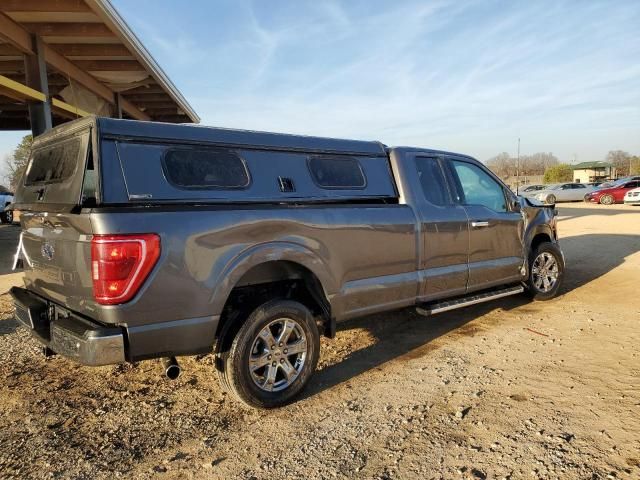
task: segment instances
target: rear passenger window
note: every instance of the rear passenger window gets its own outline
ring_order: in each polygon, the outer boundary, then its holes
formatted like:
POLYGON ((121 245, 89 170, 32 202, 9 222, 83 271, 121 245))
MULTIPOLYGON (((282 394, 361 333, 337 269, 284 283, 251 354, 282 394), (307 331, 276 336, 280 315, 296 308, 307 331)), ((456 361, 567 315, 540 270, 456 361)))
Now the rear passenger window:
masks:
POLYGON ((425 199, 434 205, 443 206, 449 203, 448 193, 447 193, 445 177, 436 158, 418 157, 416 163, 419 179, 425 199))
POLYGON ((183 148, 171 148, 166 151, 163 160, 163 169, 168 181, 179 188, 194 189, 221 188, 243 188, 248 186, 250 182, 249 175, 245 163, 235 152, 221 149, 183 148))
POLYGON ((25 179, 25 185, 29 185, 61 182, 72 176, 78 163, 78 159, 80 148, 80 138, 75 138, 59 144, 39 149, 34 151, 32 160, 27 172, 25 179))
POLYGON ((361 167, 357 159, 345 157, 311 157, 309 160, 309 169, 316 184, 324 188, 335 188, 339 189, 362 188, 366 187, 366 181, 361 167))

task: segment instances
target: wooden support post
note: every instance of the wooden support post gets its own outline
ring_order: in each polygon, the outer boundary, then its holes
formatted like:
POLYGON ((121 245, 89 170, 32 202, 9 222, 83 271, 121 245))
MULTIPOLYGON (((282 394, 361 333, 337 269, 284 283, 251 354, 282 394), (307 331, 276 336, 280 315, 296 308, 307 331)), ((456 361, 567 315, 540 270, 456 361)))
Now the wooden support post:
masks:
POLYGON ((116 92, 115 97, 115 108, 114 117, 119 119, 123 119, 122 104, 121 92, 116 92))
POLYGON ((47 77, 47 68, 43 48, 43 44, 41 39, 35 35, 32 35, 32 49, 34 55, 24 55, 26 84, 29 87, 41 92, 46 96, 46 100, 42 102, 32 101, 28 102, 29 113, 32 132, 34 137, 46 132, 52 128, 52 119, 47 77))

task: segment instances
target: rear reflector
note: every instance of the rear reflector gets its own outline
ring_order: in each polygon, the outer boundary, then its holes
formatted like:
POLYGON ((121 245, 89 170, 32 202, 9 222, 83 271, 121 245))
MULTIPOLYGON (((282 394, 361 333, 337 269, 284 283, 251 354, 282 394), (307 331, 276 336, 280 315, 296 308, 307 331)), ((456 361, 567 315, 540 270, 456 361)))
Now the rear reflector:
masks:
POLYGON ((127 302, 135 295, 146 279, 160 256, 160 237, 156 234, 133 234, 131 235, 94 235, 91 246, 92 273, 94 297, 99 304, 118 304, 127 302))

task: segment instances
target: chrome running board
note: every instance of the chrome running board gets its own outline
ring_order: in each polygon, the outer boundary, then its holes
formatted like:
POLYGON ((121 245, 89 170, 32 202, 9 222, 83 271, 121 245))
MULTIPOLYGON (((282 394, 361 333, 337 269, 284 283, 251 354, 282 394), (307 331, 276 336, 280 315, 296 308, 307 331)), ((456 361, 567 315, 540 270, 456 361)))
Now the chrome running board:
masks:
POLYGON ((434 303, 429 303, 416 307, 416 312, 421 315, 427 316, 485 302, 521 293, 525 290, 523 286, 515 286, 506 288, 484 292, 460 298, 434 303))

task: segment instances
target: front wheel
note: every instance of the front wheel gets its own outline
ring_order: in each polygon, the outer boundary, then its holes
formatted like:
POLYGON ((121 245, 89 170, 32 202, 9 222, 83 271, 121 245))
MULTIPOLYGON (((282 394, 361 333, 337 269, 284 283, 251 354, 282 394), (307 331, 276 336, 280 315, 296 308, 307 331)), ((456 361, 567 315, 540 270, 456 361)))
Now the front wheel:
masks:
POLYGON ((615 201, 612 195, 606 194, 607 195, 603 195, 600 199, 600 203, 604 205, 611 205, 616 202, 615 201))
POLYGON ((551 205, 556 203, 556 199, 555 195, 551 194, 552 195, 547 196, 546 201, 547 204, 551 204, 551 205))
POLYGON ((318 329, 312 314, 302 303, 288 300, 274 300, 264 304, 252 312, 241 327, 234 339, 229 350, 220 355, 220 367, 218 371, 223 385, 240 400, 251 407, 262 408, 271 408, 284 405, 301 392, 316 369, 319 353, 320 341, 318 329))
POLYGON ((564 274, 564 263, 561 251, 556 244, 545 242, 539 245, 532 253, 529 263, 529 277, 527 283, 528 291, 531 297, 535 300, 548 300, 554 298, 557 294, 562 282, 564 274))

